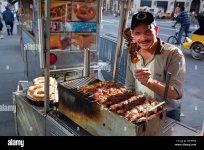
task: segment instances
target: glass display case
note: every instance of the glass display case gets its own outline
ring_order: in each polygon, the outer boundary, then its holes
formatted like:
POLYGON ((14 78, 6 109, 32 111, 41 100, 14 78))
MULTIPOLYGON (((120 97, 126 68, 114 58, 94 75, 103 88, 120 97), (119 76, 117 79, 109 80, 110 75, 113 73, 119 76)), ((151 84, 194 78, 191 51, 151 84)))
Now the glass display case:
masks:
POLYGON ((34 36, 35 36, 37 29, 37 14, 38 16, 37 11, 37 0, 25 0, 27 1, 22 1, 21 0, 19 9, 21 12, 20 19, 20 23, 23 27, 25 29, 31 34, 34 36))

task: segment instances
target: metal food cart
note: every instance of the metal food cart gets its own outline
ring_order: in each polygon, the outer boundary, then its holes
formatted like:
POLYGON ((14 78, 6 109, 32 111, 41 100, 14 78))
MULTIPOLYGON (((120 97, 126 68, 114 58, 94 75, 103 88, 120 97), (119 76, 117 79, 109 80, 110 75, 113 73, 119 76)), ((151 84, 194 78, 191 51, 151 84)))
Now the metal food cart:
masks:
MULTIPOLYGON (((81 127, 81 126, 70 119, 63 115, 59 117, 56 106, 53 106, 51 110, 46 114, 43 107, 38 105, 34 105, 28 101, 28 100, 23 93, 23 89, 22 88, 19 92, 15 92, 13 95, 14 102, 16 105, 16 113, 15 117, 16 125, 16 131, 17 135, 22 136, 92 136, 92 134, 91 134, 81 127)), ((195 136, 199 134, 199 131, 179 122, 167 117, 165 120, 165 123, 163 127, 161 132, 161 136, 195 136)), ((24 89, 27 85, 27 83, 24 83, 24 89)), ((127 130, 127 128, 125 128, 121 131, 127 130)), ((109 133, 106 134, 109 135, 109 133)))
MULTIPOLYGON (((90 68, 95 69, 100 68, 97 54, 99 47, 99 28, 101 17, 101 1, 72 0, 62 1, 55 0, 51 1, 46 1, 42 0, 38 1, 35 0, 25 1, 20 0, 20 7, 25 8, 27 1, 30 9, 24 10, 24 14, 21 18, 25 17, 29 20, 23 21, 20 28, 21 32, 21 46, 27 72, 26 73, 28 81, 19 81, 18 89, 13 94, 13 101, 16 106, 16 111, 15 118, 17 135, 34 135, 43 136, 48 135, 61 136, 65 135, 70 136, 109 135, 161 135, 165 136, 174 135, 197 135, 199 132, 165 116, 165 111, 163 111, 153 119, 139 126, 129 122, 123 118, 105 109, 101 106, 91 102, 79 103, 84 99, 81 97, 75 97, 65 90, 65 85, 71 83, 80 83, 87 78, 91 80, 95 78, 89 78, 90 74, 90 68), (45 99, 43 103, 35 103, 26 96, 26 91, 35 77, 45 75, 45 99), (62 79, 58 81, 59 93, 59 102, 54 104, 50 104, 49 99, 49 78, 51 74, 55 77, 60 74, 64 75, 62 79), (79 111, 84 112, 91 110, 96 112, 90 115, 101 116, 99 120, 90 120, 90 118, 80 113, 73 113, 68 107, 64 108, 63 102, 70 106, 72 101, 79 111), (95 16, 90 17, 88 21, 76 16, 76 12, 81 8, 88 7, 95 9, 95 16), (84 42, 77 40, 84 34, 96 39, 90 43, 87 47, 84 42), (67 78, 67 72, 70 73, 70 71, 82 71, 76 76, 67 78), (32 16, 26 15, 26 12, 31 12, 32 16), (59 10, 64 10, 61 12, 54 12, 59 10), (116 123, 112 124, 114 118, 116 123), (50 61, 52 57, 54 62, 50 61), (63 11, 63 15, 59 16, 63 11), (25 30, 26 26, 29 30, 25 30), (82 105, 85 107, 77 107, 82 105), (75 14, 74 18, 72 14, 75 14), (93 110, 91 109, 93 105, 93 110)), ((121 10, 119 31, 119 35, 114 54, 112 67, 112 75, 114 82, 119 80, 116 76, 119 69, 117 66, 123 53, 122 52, 124 46, 123 33, 127 23, 127 17, 130 4, 130 0, 121 0, 120 3, 121 10)))

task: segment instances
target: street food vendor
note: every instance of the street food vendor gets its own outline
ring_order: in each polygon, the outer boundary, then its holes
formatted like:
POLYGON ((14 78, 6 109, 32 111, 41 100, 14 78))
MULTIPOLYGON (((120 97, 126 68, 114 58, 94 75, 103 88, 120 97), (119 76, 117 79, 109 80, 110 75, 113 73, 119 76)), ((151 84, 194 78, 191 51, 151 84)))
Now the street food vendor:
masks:
POLYGON ((178 121, 180 120, 181 104, 181 100, 183 96, 183 88, 185 72, 185 59, 183 54, 180 49, 163 41, 157 37, 158 33, 158 28, 155 23, 154 18, 151 13, 145 12, 140 12, 134 15, 133 14, 130 30, 133 41, 136 45, 134 51, 137 54, 133 56, 138 58, 138 62, 132 61, 131 54, 128 58, 127 66, 126 79, 125 85, 127 89, 133 89, 137 92, 145 94, 160 101, 164 100, 164 96, 166 84, 165 84, 167 72, 171 73, 171 79, 170 77, 169 87, 166 104, 167 106, 167 116, 174 119, 178 121))

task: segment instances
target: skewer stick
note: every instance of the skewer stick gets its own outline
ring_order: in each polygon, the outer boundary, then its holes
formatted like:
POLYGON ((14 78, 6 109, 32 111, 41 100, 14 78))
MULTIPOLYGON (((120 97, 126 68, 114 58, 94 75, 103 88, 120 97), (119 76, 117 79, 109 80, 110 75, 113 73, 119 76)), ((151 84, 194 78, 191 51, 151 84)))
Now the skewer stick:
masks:
POLYGON ((164 96, 164 101, 168 100, 167 99, 169 87, 170 77, 171 79, 171 74, 172 73, 168 72, 166 78, 166 84, 164 96))

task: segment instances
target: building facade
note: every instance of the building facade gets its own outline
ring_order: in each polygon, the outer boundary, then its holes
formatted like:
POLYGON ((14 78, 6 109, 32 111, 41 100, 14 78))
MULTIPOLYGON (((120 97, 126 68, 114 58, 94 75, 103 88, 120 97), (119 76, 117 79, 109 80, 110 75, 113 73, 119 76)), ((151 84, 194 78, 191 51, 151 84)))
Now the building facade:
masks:
POLYGON ((5 6, 7 6, 8 2, 7 4, 7 0, 0 0, 0 12, 3 13, 1 12, 5 11, 5 6))
MULTIPOLYGON (((160 8, 164 10, 164 12, 173 12, 175 6, 185 7, 185 10, 190 12, 194 10, 195 12, 199 13, 202 11, 204 11, 204 0, 131 0, 132 2, 131 7, 131 11, 135 13, 141 8, 141 7, 146 6, 153 8, 160 8)), ((119 11, 119 1, 121 0, 102 0, 102 9, 103 11, 107 11, 112 12, 119 11)))
POLYGON ((105 12, 103 11, 114 12, 119 12, 119 0, 102 0, 101 4, 102 2, 102 11, 105 12))
POLYGON ((134 0, 133 3, 133 8, 132 8, 134 12, 137 12, 138 9, 144 6, 147 6, 153 8, 160 8, 164 10, 164 12, 173 12, 175 6, 185 7, 185 10, 190 12, 194 10, 195 12, 200 13, 202 11, 204 11, 204 0, 134 0))

